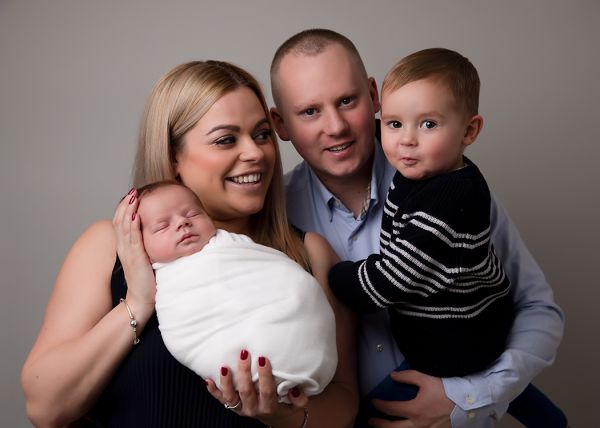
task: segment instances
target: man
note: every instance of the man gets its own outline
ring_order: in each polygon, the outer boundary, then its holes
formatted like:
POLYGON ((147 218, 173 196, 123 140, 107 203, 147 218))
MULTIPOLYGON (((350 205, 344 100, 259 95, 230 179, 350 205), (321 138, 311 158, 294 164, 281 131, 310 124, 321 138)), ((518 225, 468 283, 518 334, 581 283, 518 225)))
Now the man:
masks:
MULTIPOLYGON (((304 161, 285 177, 288 214, 291 222, 303 230, 319 232, 328 240, 342 260, 358 260, 378 251, 380 225, 385 197, 395 170, 387 163, 377 138, 374 114, 380 111, 376 81, 368 76, 359 54, 350 40, 330 30, 306 30, 288 39, 276 52, 271 67, 271 83, 275 106, 271 111, 275 127, 282 140, 290 140, 304 161)), ((373 401, 376 407, 385 414, 409 419, 389 426, 383 419, 375 419, 373 426, 458 427, 467 425, 481 427, 493 426, 506 411, 509 404, 541 370, 552 363, 563 333, 563 316, 541 271, 522 242, 514 226, 501 206, 493 198, 491 213, 492 241, 514 288, 514 301, 517 314, 506 350, 493 366, 482 372, 463 378, 437 378, 410 370, 391 373, 391 380, 416 385, 420 389, 415 399, 407 401, 373 401)), ((401 366, 404 360, 391 335, 386 312, 379 312, 362 318, 359 351, 361 396, 366 397, 389 383, 391 371, 401 366)))

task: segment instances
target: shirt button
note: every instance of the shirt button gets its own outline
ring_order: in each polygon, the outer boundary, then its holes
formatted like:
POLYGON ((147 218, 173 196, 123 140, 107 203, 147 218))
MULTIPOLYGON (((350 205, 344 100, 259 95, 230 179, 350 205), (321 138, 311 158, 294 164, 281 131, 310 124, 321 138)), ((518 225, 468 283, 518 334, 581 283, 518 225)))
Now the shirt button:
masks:
POLYGON ((469 412, 468 411, 467 416, 469 420, 473 420, 475 417, 476 416, 474 412, 469 412))
POLYGON ((469 404, 474 404, 475 402, 475 398, 471 395, 467 395, 465 399, 466 403, 469 404))
POLYGON ((376 347, 377 352, 383 352, 384 348, 385 347, 381 344, 377 344, 376 347))

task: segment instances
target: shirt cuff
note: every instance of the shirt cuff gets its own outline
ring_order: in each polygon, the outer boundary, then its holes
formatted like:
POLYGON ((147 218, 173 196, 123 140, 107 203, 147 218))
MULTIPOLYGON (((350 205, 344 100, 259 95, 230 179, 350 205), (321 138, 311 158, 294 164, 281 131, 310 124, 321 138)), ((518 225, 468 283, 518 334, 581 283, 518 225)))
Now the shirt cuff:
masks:
POLYGON ((482 386, 478 386, 469 380, 464 378, 453 377, 451 378, 442 378, 442 380, 447 397, 456 404, 450 416, 452 428, 460 428, 464 427, 473 428, 491 428, 495 427, 500 418, 505 414, 508 408, 508 403, 494 403, 492 399, 492 394, 488 387, 482 386))

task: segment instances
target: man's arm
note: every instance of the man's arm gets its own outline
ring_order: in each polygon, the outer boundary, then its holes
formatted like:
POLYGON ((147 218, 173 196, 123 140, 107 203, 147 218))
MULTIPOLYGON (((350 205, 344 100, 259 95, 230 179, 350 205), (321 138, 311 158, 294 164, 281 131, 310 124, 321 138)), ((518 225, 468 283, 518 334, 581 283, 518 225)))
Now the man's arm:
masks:
POLYGON ((516 317, 508 341, 506 350, 492 367, 482 372, 463 378, 443 378, 444 387, 449 398, 471 418, 491 417, 500 418, 505 412, 509 404, 532 380, 543 369, 552 364, 563 333, 564 315, 559 306, 554 302, 553 293, 543 273, 521 239, 519 233, 502 206, 492 195, 491 218, 493 244, 513 287, 516 317))
POLYGON ((444 378, 442 386, 437 378, 413 371, 400 372, 392 376, 396 382, 413 383, 420 387, 417 399, 404 402, 386 402, 381 410, 392 415, 406 417, 417 427, 433 426, 448 427, 447 406, 439 393, 440 388, 455 405, 450 417, 452 427, 457 428, 461 427, 492 428, 507 409, 509 404, 542 369, 552 364, 562 337, 564 317, 562 311, 554 301, 552 291, 543 273, 525 246, 517 230, 504 209, 492 195, 491 215, 492 239, 495 249, 514 288, 514 297, 516 316, 505 351, 496 362, 485 371, 461 378, 444 378))

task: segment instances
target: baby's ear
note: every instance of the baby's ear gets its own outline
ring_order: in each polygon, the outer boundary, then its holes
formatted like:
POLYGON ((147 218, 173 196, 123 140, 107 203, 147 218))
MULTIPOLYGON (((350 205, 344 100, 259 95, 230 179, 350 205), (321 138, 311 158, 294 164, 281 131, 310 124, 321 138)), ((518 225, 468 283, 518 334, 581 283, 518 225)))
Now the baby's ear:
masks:
POLYGON ((463 139, 463 145, 466 146, 470 145, 474 143, 482 129, 483 125, 483 118, 479 115, 475 115, 468 120, 466 124, 465 133, 463 139))

